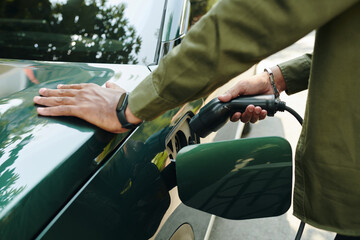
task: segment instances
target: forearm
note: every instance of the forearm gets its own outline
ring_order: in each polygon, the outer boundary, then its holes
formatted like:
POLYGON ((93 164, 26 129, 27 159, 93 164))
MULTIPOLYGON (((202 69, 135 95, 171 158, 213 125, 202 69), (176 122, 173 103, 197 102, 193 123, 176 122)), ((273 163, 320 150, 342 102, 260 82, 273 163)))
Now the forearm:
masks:
POLYGON ((130 123, 136 125, 142 122, 142 119, 141 119, 134 115, 132 111, 129 107, 128 105, 125 111, 126 120, 130 123))
POLYGON ((315 1, 308 0, 304 1, 271 0, 267 1, 257 0, 252 1, 234 0, 223 0, 218 3, 215 8, 195 25, 190 31, 181 45, 177 47, 160 62, 159 67, 130 94, 129 105, 134 114, 138 117, 147 120, 153 119, 161 113, 189 101, 208 94, 229 80, 247 69, 260 60, 291 44, 301 37, 325 23, 345 9, 353 4, 352 0, 347 1, 332 1, 330 5, 327 0, 315 1))
MULTIPOLYGON (((285 80, 283 75, 282 72, 278 66, 274 66, 270 68, 274 76, 274 79, 275 85, 277 89, 280 93, 286 90, 287 88, 285 80)), ((269 78, 268 74, 265 70, 263 74, 265 74, 267 78, 269 78)))

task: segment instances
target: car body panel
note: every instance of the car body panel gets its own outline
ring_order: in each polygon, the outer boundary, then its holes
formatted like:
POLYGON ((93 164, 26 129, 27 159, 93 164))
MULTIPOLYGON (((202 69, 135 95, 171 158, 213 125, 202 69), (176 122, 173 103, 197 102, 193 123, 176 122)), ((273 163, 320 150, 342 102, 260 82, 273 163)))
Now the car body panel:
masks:
MULTIPOLYGON (((79 187, 90 175, 96 168, 100 159, 95 160, 104 150, 104 148, 115 135, 103 131, 79 119, 64 117, 55 118, 38 116, 32 100, 38 93, 39 88, 44 87, 54 88, 58 83, 70 83, 91 82, 101 85, 108 81, 113 81, 128 90, 134 87, 150 72, 145 66, 113 66, 109 64, 110 68, 91 66, 79 63, 40 63, 32 62, 31 66, 40 83, 21 91, 0 100, 1 124, 1 135, 0 139, 1 152, 0 163, 2 172, 1 185, 3 199, 1 205, 1 222, 8 222, 2 231, 2 235, 11 230, 9 222, 13 221, 22 222, 27 225, 26 228, 36 231, 34 225, 42 226, 79 187), (53 80, 41 83, 42 79, 39 76, 53 80), (58 71, 51 71, 52 67, 58 71), (39 209, 33 207, 39 205, 39 209), (51 73, 51 78, 47 75, 51 73)), ((129 133, 116 135, 116 143, 112 142, 112 148, 119 144, 129 133)), ((21 233, 27 235, 24 229, 21 233)), ((19 72, 24 68, 18 67, 19 72)), ((0 223, 2 229, 5 225, 0 223)), ((108 153, 113 149, 109 148, 108 153)))
POLYGON ((181 149, 177 156, 176 167, 177 180, 180 199, 188 206, 225 218, 239 220, 268 217, 281 215, 289 209, 291 202, 292 180, 292 152, 290 144, 285 139, 278 137, 262 137, 258 138, 241 139, 187 146, 181 149))
MULTIPOLYGON (((166 53, 160 54, 163 36, 167 36, 166 41, 173 41, 182 37, 186 33, 189 14, 188 0, 181 1, 173 0, 127 0, 118 2, 125 11, 125 28, 134 33, 129 35, 133 46, 125 39, 112 41, 100 35, 84 36, 76 32, 85 24, 84 20, 91 16, 101 21, 101 14, 94 17, 88 1, 54 1, 63 4, 75 4, 65 15, 64 11, 53 16, 57 19, 70 19, 70 24, 80 28, 73 32, 43 32, 43 25, 51 23, 39 19, 44 13, 35 14, 38 9, 46 9, 47 0, 36 5, 29 1, 10 1, 1 4, 15 4, 17 10, 26 9, 26 5, 34 7, 22 20, 12 16, 0 16, 1 25, 0 30, 0 212, 0 239, 51 239, 65 237, 71 239, 87 238, 91 239, 128 237, 138 239, 148 238, 154 234, 170 201, 166 179, 161 175, 169 162, 165 148, 165 137, 178 120, 189 111, 196 112, 203 103, 201 99, 169 111, 151 122, 145 122, 135 130, 121 134, 110 134, 82 120, 72 117, 43 117, 38 115, 33 100, 40 88, 56 88, 57 84, 93 83, 103 86, 106 81, 114 82, 130 93, 151 71, 166 53), (118 52, 111 54, 123 43, 129 43, 133 48, 125 48, 125 57, 117 57, 118 52), (110 52, 109 59, 104 58, 103 52, 110 52), (61 50, 68 55, 61 61, 61 50), (100 63, 104 60, 121 64, 100 63), (100 51, 93 51, 93 46, 100 47, 100 51), (169 21, 173 22, 165 28, 163 24, 169 21), (83 58, 75 54, 75 47, 83 58), (23 49, 21 40, 28 44, 23 49), (83 2, 88 5, 75 7, 83 2)), ((105 8, 109 11, 121 11, 116 7, 105 8)), ((107 1, 96 1, 100 5, 107 1)), ((5 15, 12 12, 4 11, 5 15)), ((103 22, 104 26, 109 22, 103 22)))
POLYGON ((170 197, 160 172, 165 167, 165 163, 155 164, 156 158, 164 156, 165 144, 165 137, 170 129, 168 126, 173 118, 174 110, 151 122, 147 122, 140 126, 126 141, 94 175, 84 186, 79 193, 57 218, 52 224, 51 228, 39 236, 44 239, 77 239, 81 238, 92 239, 113 239, 119 236, 125 239, 147 239, 154 234, 163 216, 169 205, 170 197), (65 231, 70 228, 73 231, 65 231))
MULTIPOLYGON (((63 63, 49 63, 31 61, 25 63, 31 66, 40 83, 29 87, 0 100, 1 132, 0 144, 1 148, 0 156, 1 176, 0 183, 3 190, 0 220, 1 238, 23 239, 32 238, 49 222, 84 185, 102 167, 102 163, 107 162, 106 169, 112 169, 119 172, 118 177, 123 177, 132 170, 120 164, 127 161, 123 154, 118 153, 114 154, 126 138, 130 136, 130 132, 114 135, 101 130, 79 119, 68 117, 44 117, 38 116, 32 98, 38 94, 39 88, 44 87, 54 88, 58 83, 90 82, 102 85, 107 81, 111 81, 130 91, 151 72, 144 66, 103 64, 63 63), (116 162, 115 167, 110 167, 109 158, 116 162), (53 80, 42 82, 43 78, 49 79, 48 73, 53 80), (58 71, 51 71, 52 67, 58 71)), ((180 109, 175 109, 150 122, 146 122, 134 132, 124 147, 131 145, 134 139, 139 139, 138 145, 152 145, 148 147, 147 160, 142 159, 144 148, 140 150, 134 150, 139 161, 145 161, 150 171, 158 174, 160 169, 164 167, 163 163, 157 167, 152 161, 156 154, 165 150, 165 133, 161 134, 160 140, 148 140, 151 134, 166 128, 188 111, 201 106, 202 101, 197 101, 180 109)), ((107 196, 103 191, 113 194, 113 188, 107 189, 105 184, 100 184, 100 188, 94 191, 105 198, 107 196)), ((15 64, 11 65, 21 71, 25 69, 15 64)), ((96 218, 100 219, 100 215, 96 214, 96 218)), ((113 182, 121 185, 117 180, 113 182)))

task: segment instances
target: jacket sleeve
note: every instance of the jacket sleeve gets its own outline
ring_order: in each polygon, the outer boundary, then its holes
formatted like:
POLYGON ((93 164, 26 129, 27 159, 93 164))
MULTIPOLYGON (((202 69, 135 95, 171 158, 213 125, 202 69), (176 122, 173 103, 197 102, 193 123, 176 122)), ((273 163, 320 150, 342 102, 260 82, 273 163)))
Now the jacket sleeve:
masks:
POLYGON ((249 68, 255 63, 280 50, 290 45, 311 31, 321 26, 354 4, 358 0, 304 0, 300 1, 278 0, 219 0, 217 4, 190 30, 183 42, 160 61, 158 68, 143 81, 130 93, 129 102, 129 107, 136 116, 144 120, 151 120, 165 111, 187 102, 209 94, 218 87, 249 68))
POLYGON ((312 57, 312 54, 306 54, 304 55, 296 58, 282 63, 278 65, 282 73, 287 86, 286 93, 289 95, 299 92, 308 88, 308 84, 309 80, 312 57))

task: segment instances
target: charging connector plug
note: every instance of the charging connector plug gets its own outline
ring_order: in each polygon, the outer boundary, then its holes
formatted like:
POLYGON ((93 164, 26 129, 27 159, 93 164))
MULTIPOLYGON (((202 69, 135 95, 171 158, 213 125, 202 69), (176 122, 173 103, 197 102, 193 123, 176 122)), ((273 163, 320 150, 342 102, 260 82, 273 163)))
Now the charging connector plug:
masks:
POLYGON ((192 130, 199 136, 203 138, 209 135, 211 132, 215 132, 221 128, 230 118, 234 113, 239 112, 244 112, 247 106, 251 104, 258 106, 267 111, 269 116, 273 116, 278 111, 282 111, 286 110, 286 103, 279 100, 273 95, 258 95, 256 96, 241 96, 228 102, 221 102, 216 98, 211 101, 202 108, 199 113, 192 118, 189 124, 192 130))

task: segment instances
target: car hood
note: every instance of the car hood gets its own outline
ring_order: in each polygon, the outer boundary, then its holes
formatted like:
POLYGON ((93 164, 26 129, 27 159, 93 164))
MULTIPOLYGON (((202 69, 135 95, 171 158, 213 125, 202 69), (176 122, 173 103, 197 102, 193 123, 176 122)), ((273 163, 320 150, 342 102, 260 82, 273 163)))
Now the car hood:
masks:
POLYGON ((0 59, 0 115, 0 213, 1 231, 6 231, 6 224, 17 218, 32 218, 31 224, 42 225, 64 204, 61 200, 70 198, 74 194, 99 166, 99 162, 104 159, 118 146, 123 143, 129 133, 114 135, 99 129, 79 119, 68 117, 42 117, 38 115, 32 99, 37 95, 40 88, 56 88, 57 84, 86 83, 95 83, 103 86, 107 80, 116 83, 128 91, 133 90, 150 72, 146 66, 134 65, 99 64, 42 62, 36 61, 17 61, 0 59), (47 212, 40 216, 38 212, 47 212))

